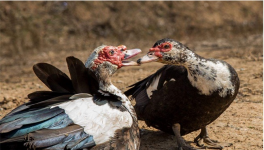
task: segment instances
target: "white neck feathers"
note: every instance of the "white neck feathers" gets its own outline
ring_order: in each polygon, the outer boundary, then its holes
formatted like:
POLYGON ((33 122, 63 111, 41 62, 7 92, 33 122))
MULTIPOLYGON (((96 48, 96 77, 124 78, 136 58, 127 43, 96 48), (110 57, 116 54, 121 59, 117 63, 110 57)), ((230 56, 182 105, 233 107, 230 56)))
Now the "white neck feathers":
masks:
POLYGON ((133 106, 129 100, 126 96, 126 95, 123 94, 121 90, 120 90, 115 86, 112 84, 108 84, 107 86, 103 86, 105 87, 101 90, 107 91, 115 95, 120 97, 121 98, 120 101, 121 101, 123 106, 126 108, 133 118, 134 121, 137 121, 137 119, 135 111, 133 106))
POLYGON ((219 96, 223 97, 227 96, 228 93, 232 93, 230 94, 233 95, 235 90, 233 85, 231 81, 231 74, 228 66, 225 62, 217 60, 211 60, 205 59, 196 55, 191 51, 187 50, 186 53, 187 57, 187 61, 184 64, 188 71, 188 78, 192 85, 197 88, 200 92, 200 94, 209 95, 210 95, 214 92, 218 91, 219 92, 219 96))

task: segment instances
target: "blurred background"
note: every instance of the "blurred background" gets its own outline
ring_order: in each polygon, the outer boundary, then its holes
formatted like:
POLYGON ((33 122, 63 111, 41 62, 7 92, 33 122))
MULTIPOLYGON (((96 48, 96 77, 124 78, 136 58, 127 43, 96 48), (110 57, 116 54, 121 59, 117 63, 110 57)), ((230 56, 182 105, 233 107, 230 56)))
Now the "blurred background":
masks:
POLYGON ((124 44, 130 47, 136 47, 143 48, 152 46, 158 40, 165 37, 172 38, 186 44, 193 43, 193 41, 211 40, 216 39, 223 38, 232 40, 241 37, 246 38, 251 35, 256 34, 262 34, 263 30, 263 2, 245 2, 247 1, 235 2, 165 2, 161 1, 157 2, 64 2, 59 1, 55 2, 0 2, 0 43, 1 49, 0 53, 1 57, 11 57, 15 55, 23 56, 27 53, 39 53, 39 51, 58 51, 62 50, 67 51, 90 50, 102 44, 124 44))
MULTIPOLYGON (((104 44, 117 46, 122 44, 130 48, 139 48, 143 51, 136 59, 145 54, 156 41, 163 38, 172 38, 184 44, 201 56, 208 58, 214 58, 224 60, 233 66, 239 75, 240 81, 240 89, 237 97, 230 107, 214 122, 209 127, 209 134, 212 139, 216 139, 222 142, 230 142, 234 145, 229 149, 263 149, 263 20, 263 1, 210 2, 184 1, 165 2, 161 1, 149 2, 68 2, 59 1, 53 2, 6 2, 0 1, 0 118, 16 107, 28 101, 27 94, 40 90, 49 90, 35 75, 32 70, 33 65, 40 62, 50 63, 69 75, 65 57, 70 56, 75 56, 84 62, 96 46, 104 44)), ((130 85, 145 78, 159 69, 164 64, 156 63, 150 63, 135 67, 124 67, 116 72, 112 78, 113 84, 123 91, 130 85)), ((142 139, 141 150, 167 150, 176 149, 176 143, 174 137, 148 127, 141 121, 139 125, 141 129, 146 129, 142 139)), ((198 131, 184 136, 185 140, 191 142, 199 133, 198 131)))

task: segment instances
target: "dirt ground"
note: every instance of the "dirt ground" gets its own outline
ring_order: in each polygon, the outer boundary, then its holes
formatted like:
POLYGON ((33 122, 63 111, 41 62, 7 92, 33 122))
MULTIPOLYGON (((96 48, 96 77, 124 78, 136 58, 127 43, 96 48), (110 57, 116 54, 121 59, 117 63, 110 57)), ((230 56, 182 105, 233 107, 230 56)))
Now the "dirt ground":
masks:
MULTIPOLYGON (((194 41, 191 43, 185 43, 189 48, 194 49, 197 54, 207 58, 212 58, 221 59, 232 65, 238 73, 241 83, 239 92, 237 97, 231 105, 217 120, 210 124, 208 128, 210 137, 219 141, 233 143, 233 145, 225 150, 237 149, 250 150, 263 149, 263 111, 263 66, 262 43, 263 39, 262 34, 258 34, 249 36, 245 38, 239 38, 235 40, 220 39, 203 41, 194 41)), ((84 61, 92 51, 90 50, 74 51, 70 52, 61 50, 59 51, 44 51, 34 55, 29 54, 23 57, 3 58, 0 61, 1 68, 0 77, 0 118, 17 106, 27 101, 27 94, 34 91, 41 90, 48 90, 45 86, 34 74, 32 70, 33 64, 40 62, 46 62, 52 64, 68 74, 65 57, 72 55, 84 61)), ((174 136, 168 135, 151 127, 147 127, 144 122, 140 121, 140 128, 142 129, 141 150, 171 150, 177 147, 174 136)), ((140 80, 153 73, 163 65, 158 63, 151 63, 136 67, 125 67, 119 70, 112 78, 113 83, 124 92, 127 86, 140 80)), ((198 135, 199 131, 184 136, 186 141, 195 147, 195 144, 191 141, 198 135)), ((145 54, 148 48, 152 46, 154 41, 140 47, 144 51, 137 58, 145 54)))
MULTIPOLYGON (((263 2, 251 2, 247 1, 227 2, 222 1, 212 2, 205 1, 201 2, 196 1, 192 2, 183 1, 165 2, 161 1, 153 2, 140 2, 136 1, 126 2, 68 2, 57 1, 53 2, 0 2, 0 119, 14 108, 28 101, 27 94, 35 91, 48 89, 34 74, 32 70, 33 65, 40 62, 50 63, 69 75, 65 59, 68 56, 74 56, 85 61, 93 49, 101 44, 114 45, 125 45, 129 48, 140 48, 143 52, 135 60, 146 53, 156 40, 168 37, 180 41, 198 54, 206 58, 212 58, 224 60, 234 67, 240 78, 240 88, 236 99, 226 111, 215 121, 208 126, 210 137, 221 142, 230 142, 234 145, 224 150, 238 149, 245 150, 256 150, 263 149, 263 2)), ((150 75, 164 65, 154 62, 137 67, 124 67, 117 71, 112 78, 113 83, 124 92, 128 86, 150 75)), ((177 145, 174 137, 152 128, 146 126, 141 120, 139 124, 142 130, 141 145, 141 150, 169 150, 176 149, 177 145)), ((184 136, 186 141, 195 147, 193 140, 198 134, 199 130, 184 136)))

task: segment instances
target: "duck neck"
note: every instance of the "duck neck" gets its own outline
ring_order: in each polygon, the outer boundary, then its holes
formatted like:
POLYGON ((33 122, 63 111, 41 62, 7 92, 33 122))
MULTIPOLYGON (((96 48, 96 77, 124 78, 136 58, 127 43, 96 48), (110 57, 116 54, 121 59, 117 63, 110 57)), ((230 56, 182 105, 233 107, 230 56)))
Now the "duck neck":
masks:
POLYGON ((122 104, 128 111, 131 115, 134 121, 137 121, 137 119, 135 111, 133 106, 127 97, 123 94, 121 90, 120 90, 115 86, 112 84, 111 79, 110 79, 113 72, 111 69, 103 69, 99 67, 99 68, 96 72, 96 76, 99 82, 99 87, 102 92, 108 92, 121 98, 119 99, 122 103, 122 104))
POLYGON ((198 82, 201 81, 209 82, 207 81, 214 81, 216 77, 216 69, 214 65, 211 61, 204 58, 200 56, 189 50, 186 50, 185 54, 186 58, 184 62, 183 61, 183 65, 188 71, 188 78, 193 85, 193 86, 197 87, 200 85, 196 83, 198 82))
POLYGON ((133 119, 133 120, 137 122, 136 112, 135 111, 133 106, 129 100, 126 96, 126 95, 123 94, 121 90, 120 90, 115 86, 112 84, 110 79, 108 79, 107 82, 103 81, 100 81, 99 86, 101 90, 106 91, 110 93, 119 97, 121 98, 119 99, 122 103, 122 104, 128 111, 131 115, 133 119))
POLYGON ((181 59, 181 65, 183 65, 188 71, 188 78, 192 86, 196 87, 200 92, 200 94, 206 95, 210 95, 214 92, 218 92, 218 94, 222 97, 224 97, 231 92, 232 95, 234 92, 234 88, 231 81, 231 74, 229 68, 229 66, 223 61, 216 60, 212 59, 206 59, 196 54, 190 50, 186 49, 185 51, 181 52, 181 56, 180 61, 181 59))

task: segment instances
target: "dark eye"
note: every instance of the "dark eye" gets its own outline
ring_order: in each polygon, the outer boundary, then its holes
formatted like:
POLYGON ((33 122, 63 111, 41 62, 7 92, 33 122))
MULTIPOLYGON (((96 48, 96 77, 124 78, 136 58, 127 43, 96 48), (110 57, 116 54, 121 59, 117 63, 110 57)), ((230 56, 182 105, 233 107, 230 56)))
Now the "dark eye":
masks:
POLYGON ((114 50, 110 50, 109 53, 111 55, 112 55, 116 52, 114 50))
POLYGON ((163 48, 167 49, 171 47, 169 46, 171 45, 167 44, 166 45, 165 44, 163 48))

